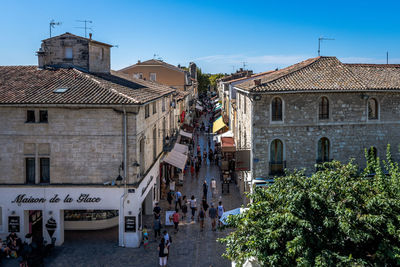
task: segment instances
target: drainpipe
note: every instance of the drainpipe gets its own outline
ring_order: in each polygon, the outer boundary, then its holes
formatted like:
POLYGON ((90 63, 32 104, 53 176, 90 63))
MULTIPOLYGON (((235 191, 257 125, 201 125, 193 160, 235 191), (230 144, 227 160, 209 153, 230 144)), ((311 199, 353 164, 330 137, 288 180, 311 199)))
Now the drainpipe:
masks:
MULTIPOLYGON (((125 206, 124 208, 125 201, 127 197, 127 116, 126 111, 124 106, 123 108, 123 154, 124 174, 124 192, 120 199, 121 214, 120 214, 119 218, 120 229, 122 228, 123 230, 124 218, 124 212, 125 206)), ((125 240, 124 231, 122 234, 122 246, 125 247, 125 240)))

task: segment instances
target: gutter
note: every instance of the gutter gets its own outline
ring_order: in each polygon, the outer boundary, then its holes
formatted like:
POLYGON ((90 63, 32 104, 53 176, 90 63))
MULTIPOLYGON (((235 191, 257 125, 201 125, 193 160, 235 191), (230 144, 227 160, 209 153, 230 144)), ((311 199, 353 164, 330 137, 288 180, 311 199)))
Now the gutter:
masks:
MULTIPOLYGON (((119 214, 119 227, 121 230, 121 228, 124 223, 124 219, 123 221, 125 207, 124 207, 127 196, 128 196, 127 191, 127 113, 124 106, 123 107, 123 157, 124 177, 124 192, 120 199, 121 214, 119 214)), ((125 237, 123 233, 122 236, 122 247, 125 247, 125 237)))

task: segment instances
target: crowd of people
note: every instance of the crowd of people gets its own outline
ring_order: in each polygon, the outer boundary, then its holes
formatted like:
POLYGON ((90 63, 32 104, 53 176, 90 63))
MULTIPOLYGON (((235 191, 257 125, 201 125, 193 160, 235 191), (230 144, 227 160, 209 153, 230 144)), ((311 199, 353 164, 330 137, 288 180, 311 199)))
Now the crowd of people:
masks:
MULTIPOLYGON (((225 211, 221 198, 216 200, 218 194, 217 187, 217 183, 215 179, 211 179, 209 185, 206 178, 202 184, 199 194, 203 197, 198 201, 195 195, 187 196, 181 193, 180 189, 169 190, 166 197, 169 210, 174 210, 174 213, 168 218, 174 225, 173 230, 175 234, 179 232, 179 226, 183 220, 192 223, 198 222, 200 232, 204 232, 209 217, 211 231, 217 231, 217 226, 221 226, 220 219, 225 211), (211 197, 215 202, 208 202, 209 192, 211 193, 211 197), (187 216, 190 209, 190 218, 187 216)), ((212 118, 208 119, 207 116, 194 121, 193 141, 191 139, 187 168, 185 168, 185 174, 189 172, 192 180, 199 178, 200 169, 202 165, 218 163, 218 153, 214 153, 211 145, 213 141, 213 136, 208 134, 212 127, 212 118), (204 150, 201 154, 200 139, 205 137, 204 150)), ((167 264, 172 241, 171 237, 165 229, 161 235, 162 224, 161 215, 161 208, 157 202, 153 210, 154 218, 153 228, 155 242, 159 242, 158 248, 159 260, 160 266, 166 266, 167 264)), ((205 109, 205 114, 212 109, 211 101, 207 98, 202 100, 202 104, 205 109)), ((146 234, 144 236, 144 243, 148 243, 149 236, 145 230, 146 234)))
POLYGON ((33 238, 31 234, 26 234, 24 243, 21 238, 18 237, 16 233, 12 232, 7 236, 5 240, 0 239, 0 263, 2 258, 10 258, 19 259, 21 267, 27 266, 31 267, 43 265, 43 258, 49 254, 54 244, 50 244, 46 245, 42 238, 33 238))

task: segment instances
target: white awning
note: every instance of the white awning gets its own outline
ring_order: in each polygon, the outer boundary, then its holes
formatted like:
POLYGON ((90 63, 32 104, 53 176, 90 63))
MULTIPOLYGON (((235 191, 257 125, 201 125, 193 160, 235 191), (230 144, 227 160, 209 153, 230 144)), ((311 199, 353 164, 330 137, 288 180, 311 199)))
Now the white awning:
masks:
POLYGON ((173 149, 174 150, 180 153, 182 153, 186 155, 188 154, 189 149, 187 145, 183 145, 183 144, 176 143, 173 149))
POLYGON ((184 131, 182 130, 180 130, 180 135, 184 136, 185 137, 192 138, 192 134, 184 131))
POLYGON ((213 138, 213 140, 219 142, 217 143, 221 143, 221 137, 233 137, 233 132, 230 130, 224 133, 219 135, 215 135, 213 138))
POLYGON ((196 105, 196 109, 200 110, 201 112, 203 109, 204 108, 199 105, 196 105))
POLYGON ((176 167, 182 170, 184 170, 186 163, 187 159, 187 155, 184 154, 179 152, 176 150, 171 150, 173 151, 169 152, 163 160, 163 161, 176 167))

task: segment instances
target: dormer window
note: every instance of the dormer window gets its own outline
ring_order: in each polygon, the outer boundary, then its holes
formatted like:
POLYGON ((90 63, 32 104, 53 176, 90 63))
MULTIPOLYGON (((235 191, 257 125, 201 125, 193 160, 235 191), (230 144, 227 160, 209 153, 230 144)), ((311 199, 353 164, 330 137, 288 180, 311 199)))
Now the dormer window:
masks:
POLYGON ((73 59, 73 52, 72 47, 67 47, 63 48, 65 49, 65 59, 73 59))

